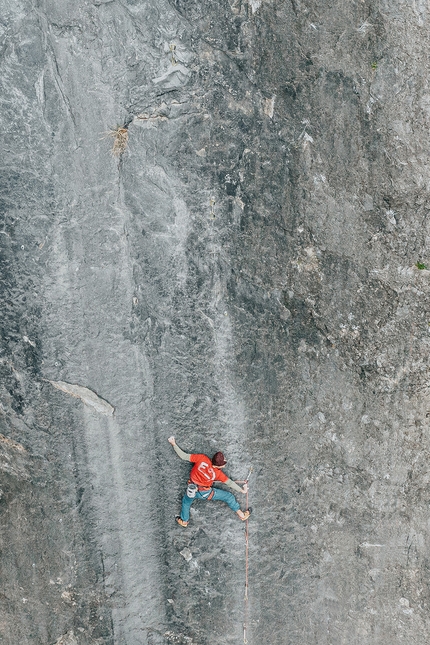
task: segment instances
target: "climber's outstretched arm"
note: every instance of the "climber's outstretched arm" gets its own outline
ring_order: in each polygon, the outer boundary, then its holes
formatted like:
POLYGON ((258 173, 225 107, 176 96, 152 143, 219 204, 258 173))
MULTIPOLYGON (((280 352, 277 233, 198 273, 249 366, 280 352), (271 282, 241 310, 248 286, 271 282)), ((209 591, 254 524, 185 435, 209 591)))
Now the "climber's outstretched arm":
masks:
POLYGON ((246 482, 243 487, 241 487, 235 482, 230 479, 224 482, 226 486, 227 486, 231 488, 237 492, 244 494, 248 491, 248 486, 246 482))
POLYGON ((191 454, 186 453, 180 449, 177 445, 174 437, 173 436, 168 439, 169 442, 173 447, 176 453, 182 460, 187 461, 191 461, 191 454))

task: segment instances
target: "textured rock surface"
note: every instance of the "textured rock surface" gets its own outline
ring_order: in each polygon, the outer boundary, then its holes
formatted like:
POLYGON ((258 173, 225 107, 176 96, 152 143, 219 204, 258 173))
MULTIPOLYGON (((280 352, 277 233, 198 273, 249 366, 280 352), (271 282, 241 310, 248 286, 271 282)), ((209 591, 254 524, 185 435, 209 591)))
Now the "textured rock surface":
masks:
POLYGON ((2 0, 0 110, 3 155, 0 185, 1 303, 0 523, 0 643, 7 645, 205 645, 243 642, 244 526, 224 506, 197 504, 187 531, 174 524, 188 470, 165 441, 172 432, 185 450, 225 450, 230 475, 241 480, 253 464, 251 482, 249 644, 382 645, 426 641, 429 632, 428 415, 429 277, 428 264, 428 135, 430 115, 428 76, 429 11, 426 1, 320 2, 313 0, 140 0, 2 0), (119 160, 110 154, 116 126, 128 128, 128 147, 119 160))

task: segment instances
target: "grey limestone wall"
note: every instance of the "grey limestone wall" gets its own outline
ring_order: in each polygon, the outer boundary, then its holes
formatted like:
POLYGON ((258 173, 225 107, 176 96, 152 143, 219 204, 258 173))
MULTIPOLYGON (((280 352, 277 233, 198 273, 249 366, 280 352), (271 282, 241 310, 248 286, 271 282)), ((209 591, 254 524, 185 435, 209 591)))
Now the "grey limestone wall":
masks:
POLYGON ((243 480, 252 465, 250 484, 248 641, 250 645, 388 645, 427 642, 429 633, 429 385, 429 154, 430 96, 428 82, 429 7, 424 0, 333 1, 295 0, 2 0, 0 16, 0 114, 2 145, 0 189, 1 400, 0 419, 0 644, 5 645, 224 645, 243 643, 245 563, 245 526, 222 504, 196 503, 187 530, 174 523, 189 470, 165 440, 173 433, 183 450, 200 452, 225 451, 230 477, 243 480), (118 126, 129 139, 120 157, 111 154, 118 126))

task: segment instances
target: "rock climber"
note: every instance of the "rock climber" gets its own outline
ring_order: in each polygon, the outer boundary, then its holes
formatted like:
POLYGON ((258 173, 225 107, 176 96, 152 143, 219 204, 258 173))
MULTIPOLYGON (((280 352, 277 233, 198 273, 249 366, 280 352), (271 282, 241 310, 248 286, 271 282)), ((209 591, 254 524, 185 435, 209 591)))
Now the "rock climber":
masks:
POLYGON ((181 515, 176 517, 177 523, 183 527, 187 527, 189 519, 190 509, 192 504, 195 499, 218 500, 225 502, 239 517, 243 521, 247 520, 250 516, 251 510, 242 511, 239 504, 233 494, 222 489, 213 487, 214 481, 219 481, 229 487, 236 491, 245 494, 248 490, 248 486, 246 482, 242 488, 237 484, 226 476, 222 471, 227 463, 222 452, 216 452, 211 460, 208 456, 201 454, 187 454, 176 445, 175 437, 171 436, 168 440, 173 447, 176 453, 182 460, 190 462, 194 464, 190 473, 189 485, 187 491, 183 497, 182 502, 181 515))

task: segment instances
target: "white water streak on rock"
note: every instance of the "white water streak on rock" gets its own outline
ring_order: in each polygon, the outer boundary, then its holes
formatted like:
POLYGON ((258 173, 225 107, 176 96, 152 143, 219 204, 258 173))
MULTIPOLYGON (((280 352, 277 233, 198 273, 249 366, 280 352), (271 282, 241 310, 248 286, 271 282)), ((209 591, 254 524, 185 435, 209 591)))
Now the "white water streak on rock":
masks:
POLYGON ((249 4, 250 4, 252 10, 252 14, 255 14, 258 9, 260 8, 261 4, 261 0, 249 0, 249 4))

